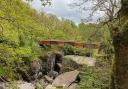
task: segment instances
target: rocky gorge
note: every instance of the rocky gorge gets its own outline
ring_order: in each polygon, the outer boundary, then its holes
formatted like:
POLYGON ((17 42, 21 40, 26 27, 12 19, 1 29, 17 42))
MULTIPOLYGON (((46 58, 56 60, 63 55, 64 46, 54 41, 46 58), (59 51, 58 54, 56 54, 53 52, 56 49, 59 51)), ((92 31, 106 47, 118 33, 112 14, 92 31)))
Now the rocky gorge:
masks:
MULTIPOLYGON (((83 64, 80 63, 80 61, 82 61, 89 66, 94 66, 92 65, 96 62, 92 59, 89 59, 85 57, 74 56, 72 55, 66 56, 62 53, 58 52, 50 53, 49 52, 46 56, 40 57, 40 59, 39 60, 35 60, 30 63, 26 63, 28 66, 29 64, 29 70, 28 70, 24 72, 19 72, 19 74, 22 78, 22 80, 18 80, 13 83, 7 82, 1 82, 0 87, 0 89, 10 89, 10 86, 17 87, 19 89, 56 89, 60 88, 69 89, 76 89, 76 86, 79 81, 80 81, 79 72, 79 68, 81 68, 83 64), (92 61, 90 65, 89 61, 92 61)), ((13 89, 12 87, 11 89, 13 89)))

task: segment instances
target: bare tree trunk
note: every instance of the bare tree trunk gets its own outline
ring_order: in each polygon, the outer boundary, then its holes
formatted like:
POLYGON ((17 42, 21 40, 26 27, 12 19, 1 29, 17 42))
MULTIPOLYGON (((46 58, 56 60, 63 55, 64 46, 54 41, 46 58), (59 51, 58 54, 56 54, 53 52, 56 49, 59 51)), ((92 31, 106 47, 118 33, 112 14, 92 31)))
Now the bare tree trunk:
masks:
MULTIPOLYGON (((113 43, 115 50, 115 54, 114 69, 113 74, 114 74, 112 78, 113 78, 113 83, 112 81, 111 89, 128 89, 128 29, 125 29, 127 30, 123 32, 114 37, 113 42, 113 43)), ((128 27, 128 24, 126 24, 127 25, 128 27)))
POLYGON ((121 24, 123 29, 122 30, 121 28, 122 32, 117 34, 113 37, 113 44, 115 51, 115 58, 113 66, 113 72, 111 84, 111 89, 128 89, 128 18, 127 20, 128 16, 128 0, 121 0, 122 7, 121 8, 118 14, 119 14, 121 18, 126 18, 122 20, 121 24))

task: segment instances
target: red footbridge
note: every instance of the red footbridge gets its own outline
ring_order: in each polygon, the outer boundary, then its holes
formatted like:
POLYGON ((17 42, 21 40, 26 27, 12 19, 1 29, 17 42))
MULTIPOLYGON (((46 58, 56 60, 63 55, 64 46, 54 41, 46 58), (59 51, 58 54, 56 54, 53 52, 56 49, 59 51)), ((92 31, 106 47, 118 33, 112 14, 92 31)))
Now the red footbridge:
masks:
POLYGON ((72 41, 68 41, 54 40, 41 40, 43 41, 39 41, 39 45, 42 46, 50 46, 54 45, 61 46, 65 46, 69 45, 77 48, 89 48, 98 49, 100 47, 100 43, 99 42, 91 43, 80 42, 72 41))

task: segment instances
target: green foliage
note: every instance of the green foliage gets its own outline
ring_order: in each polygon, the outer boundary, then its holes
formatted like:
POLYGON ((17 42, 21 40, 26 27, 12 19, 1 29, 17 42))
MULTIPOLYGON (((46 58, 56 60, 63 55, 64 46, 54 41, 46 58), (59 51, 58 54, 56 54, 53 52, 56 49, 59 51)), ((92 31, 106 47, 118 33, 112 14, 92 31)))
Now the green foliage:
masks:
POLYGON ((86 48, 76 48, 69 45, 65 46, 62 48, 62 49, 65 55, 74 55, 85 56, 88 51, 88 49, 86 48))
POLYGON ((121 0, 122 7, 119 13, 122 15, 120 16, 126 16, 127 18, 128 12, 128 0, 121 0))
POLYGON ((66 54, 64 55, 74 55, 75 54, 74 49, 72 46, 66 46, 63 48, 63 52, 66 54))
POLYGON ((96 61, 96 66, 94 67, 87 67, 86 65, 84 66, 83 67, 81 70, 80 76, 81 80, 78 86, 77 86, 78 88, 76 89, 109 89, 109 84, 111 83, 109 83, 111 72, 111 64, 110 60, 103 59, 99 59, 97 60, 96 61))
MULTIPOLYGON (((50 14, 46 14, 42 12, 40 13, 39 13, 35 10, 31 8, 30 7, 29 5, 25 3, 21 0, 0 0, 0 48, 0 72, 1 76, 6 76, 4 77, 10 78, 15 77, 18 70, 24 71, 27 69, 27 65, 26 67, 25 62, 28 62, 39 59, 38 58, 38 57, 43 55, 49 51, 48 47, 47 50, 41 49, 38 44, 38 41, 43 40, 55 39, 62 40, 71 40, 86 41, 85 38, 89 40, 88 36, 91 36, 95 29, 95 25, 87 25, 87 26, 84 24, 79 25, 79 27, 75 25, 75 23, 69 20, 65 20, 65 19, 60 20, 55 16, 50 14)), ((66 54, 73 54, 84 55, 84 54, 86 51, 86 49, 80 49, 69 47, 62 48, 66 54)), ((102 33, 98 33, 92 38, 90 38, 96 41, 98 41, 102 39, 98 35, 102 33)), ((57 49, 52 49, 55 50, 57 49)))
POLYGON ((59 88, 55 88, 58 89, 64 89, 61 87, 59 88))
POLYGON ((60 39, 64 40, 69 39, 69 38, 70 37, 65 34, 60 30, 56 30, 51 32, 52 39, 60 39))
POLYGON ((12 77, 14 72, 16 71, 16 67, 15 69, 16 66, 16 63, 20 63, 23 61, 19 60, 21 59, 17 57, 15 52, 13 48, 12 48, 7 45, 0 44, 0 61, 1 61, 0 65, 1 69, 0 67, 1 71, 0 69, 1 73, 1 76, 12 77))
POLYGON ((64 20, 64 18, 61 22, 56 16, 52 15, 48 15, 42 12, 43 13, 38 13, 38 12, 30 8, 30 6, 22 1, 23 0, 1 0, 0 3, 0 8, 1 6, 0 13, 0 62, 1 60, 0 70, 1 76, 4 76, 10 78, 15 77, 16 72, 19 70, 25 71, 26 69, 25 62, 33 61, 38 59, 38 57, 43 55, 48 52, 45 50, 43 50, 39 47, 38 42, 39 40, 50 39, 55 39, 62 40, 60 39, 66 40, 70 39, 72 40, 77 39, 73 37, 69 34, 73 34, 75 36, 79 35, 78 34, 77 26, 71 21, 67 20, 64 20))
POLYGON ((106 25, 104 26, 103 26, 99 24, 90 24, 80 23, 79 26, 80 33, 81 37, 81 39, 87 42, 91 41, 92 42, 102 42, 100 41, 104 42, 108 42, 108 41, 110 38, 110 33, 106 25))

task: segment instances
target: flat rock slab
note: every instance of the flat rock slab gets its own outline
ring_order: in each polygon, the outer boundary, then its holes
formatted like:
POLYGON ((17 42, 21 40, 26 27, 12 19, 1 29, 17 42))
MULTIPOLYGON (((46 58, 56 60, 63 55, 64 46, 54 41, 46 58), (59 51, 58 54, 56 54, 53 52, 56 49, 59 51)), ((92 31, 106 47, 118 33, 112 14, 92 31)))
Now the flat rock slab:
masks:
POLYGON ((77 85, 78 84, 74 83, 72 84, 67 88, 70 89, 76 89, 77 85))
POLYGON ((89 66, 94 66, 95 64, 95 59, 90 57, 80 56, 72 55, 68 55, 63 58, 69 58, 79 64, 85 64, 89 66))
POLYGON ((75 81, 76 81, 77 78, 79 74, 79 71, 75 70, 76 71, 67 72, 60 75, 53 81, 52 85, 56 87, 69 87, 69 85, 70 85, 75 81))

